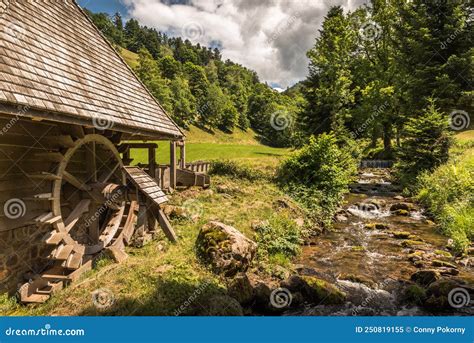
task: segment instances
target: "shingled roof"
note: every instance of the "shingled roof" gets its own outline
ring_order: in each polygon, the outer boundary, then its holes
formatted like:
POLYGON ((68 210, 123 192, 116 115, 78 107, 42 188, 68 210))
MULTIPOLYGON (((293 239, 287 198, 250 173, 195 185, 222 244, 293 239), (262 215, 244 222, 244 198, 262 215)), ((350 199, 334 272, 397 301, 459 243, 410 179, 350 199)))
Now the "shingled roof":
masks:
POLYGON ((146 137, 177 138, 184 136, 177 126, 168 116, 160 105, 111 46, 74 0, 49 0, 45 1, 25 0, 0 0, 3 8, 0 8, 0 113, 10 106, 24 105, 28 110, 17 113, 21 115, 71 123, 97 126, 97 122, 112 129, 146 137))

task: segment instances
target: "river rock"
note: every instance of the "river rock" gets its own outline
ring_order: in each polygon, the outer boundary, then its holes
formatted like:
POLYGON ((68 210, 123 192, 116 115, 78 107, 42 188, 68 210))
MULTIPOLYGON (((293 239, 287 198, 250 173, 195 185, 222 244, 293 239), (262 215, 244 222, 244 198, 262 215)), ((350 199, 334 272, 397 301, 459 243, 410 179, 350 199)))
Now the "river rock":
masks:
POLYGON ((243 316, 243 310, 241 306, 237 300, 229 296, 225 295, 218 295, 210 298, 207 303, 204 310, 200 315, 215 316, 243 316))
POLYGON ((411 280, 418 284, 422 286, 427 286, 436 281, 440 279, 440 274, 438 271, 434 270, 420 270, 411 275, 411 280))
POLYGON ((428 288, 426 293, 427 299, 424 304, 425 306, 434 310, 440 310, 444 311, 449 310, 455 309, 449 304, 448 297, 451 291, 456 288, 462 288, 472 293, 473 289, 471 287, 467 286, 465 281, 461 279, 457 278, 450 278, 448 279, 441 279, 437 281, 432 283, 428 288))
POLYGON ((400 210, 411 211, 409 210, 413 209, 413 205, 408 203, 403 202, 399 202, 391 205, 390 210, 392 212, 394 212, 400 210))
POLYGON ((401 209, 397 209, 399 210, 392 211, 392 213, 398 216, 409 216, 410 212, 407 210, 401 209))
POLYGON ((254 288, 250 280, 247 275, 248 274, 243 273, 239 273, 232 279, 229 285, 228 290, 228 294, 233 298, 237 300, 240 304, 245 305, 250 303, 253 301, 255 294, 254 288))
POLYGON ((457 269, 457 266, 454 264, 449 262, 438 260, 433 260, 432 263, 433 266, 436 267, 446 267, 450 268, 457 269))
POLYGON ((235 275, 239 272, 245 272, 248 268, 256 253, 257 244, 243 235, 242 233, 233 227, 216 221, 213 221, 203 226, 196 241, 196 247, 198 255, 205 263, 210 264, 215 272, 230 277, 235 275))
POLYGON ((390 229, 390 226, 386 224, 380 223, 370 223, 365 225, 365 228, 371 230, 375 229, 380 230, 386 230, 390 229))
POLYGON ((324 280, 311 276, 306 276, 294 275, 281 283, 281 287, 289 290, 292 292, 300 292, 307 301, 316 304, 323 304, 327 305, 334 304, 340 304, 344 303, 346 297, 345 293, 341 291, 334 285, 324 280))
POLYGON ((398 196, 394 196, 393 199, 396 200, 404 200, 404 197, 401 195, 396 195, 398 196))
POLYGON ((337 284, 347 295, 346 300, 351 302, 352 304, 366 308, 370 308, 374 309, 384 307, 390 307, 394 300, 394 296, 389 292, 382 289, 374 289, 364 284, 347 280, 339 280, 337 284))

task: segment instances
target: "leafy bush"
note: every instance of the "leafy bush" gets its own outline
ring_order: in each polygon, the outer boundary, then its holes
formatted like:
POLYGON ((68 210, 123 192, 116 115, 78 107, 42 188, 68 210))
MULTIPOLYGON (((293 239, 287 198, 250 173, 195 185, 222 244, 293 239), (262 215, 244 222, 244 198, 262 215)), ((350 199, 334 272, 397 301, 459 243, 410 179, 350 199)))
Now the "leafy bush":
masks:
POLYGON ((264 177, 263 173, 246 166, 241 165, 234 161, 226 160, 216 160, 211 162, 211 168, 208 174, 215 175, 223 175, 253 181, 260 179, 264 177))
POLYGON ((255 226, 254 229, 256 233, 256 240, 259 248, 259 255, 270 256, 275 256, 281 258, 281 255, 288 257, 296 256, 300 251, 300 246, 302 243, 302 233, 300 229, 293 220, 284 216, 273 215, 270 219, 255 226))
POLYGON ((278 172, 278 179, 290 193, 294 197, 307 208, 310 209, 314 216, 320 216, 320 220, 328 224, 337 206, 348 189, 347 187, 357 169, 357 163, 352 150, 344 147, 342 148, 338 146, 336 137, 332 134, 322 134, 316 138, 311 136, 308 144, 296 152, 289 158, 283 162, 278 172))
POLYGON ((416 188, 416 199, 420 201, 433 215, 440 225, 442 231, 454 240, 455 248, 458 252, 464 251, 474 237, 474 149, 469 149, 464 154, 454 158, 448 163, 439 167, 432 172, 425 172, 418 177, 416 188))
POLYGON ((399 161, 396 166, 398 176, 402 183, 408 185, 412 183, 421 172, 426 171, 430 171, 447 161, 449 156, 449 150, 452 140, 448 132, 448 121, 436 107, 432 100, 427 108, 417 117, 409 119, 404 129, 406 138, 403 142, 398 154, 399 161))

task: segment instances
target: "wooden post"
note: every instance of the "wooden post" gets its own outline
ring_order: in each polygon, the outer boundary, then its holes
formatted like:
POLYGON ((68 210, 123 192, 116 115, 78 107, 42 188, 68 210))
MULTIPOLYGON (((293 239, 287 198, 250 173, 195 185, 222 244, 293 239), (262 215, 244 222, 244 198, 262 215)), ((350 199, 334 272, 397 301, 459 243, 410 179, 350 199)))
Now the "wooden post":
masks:
POLYGON ((171 140, 170 145, 170 188, 175 189, 176 189, 176 142, 171 140))
POLYGON ((185 155, 185 144, 183 140, 180 145, 180 167, 181 169, 185 169, 186 168, 185 155))
POLYGON ((150 147, 148 150, 148 156, 149 168, 149 172, 150 176, 154 179, 156 178, 156 150, 154 147, 150 147))

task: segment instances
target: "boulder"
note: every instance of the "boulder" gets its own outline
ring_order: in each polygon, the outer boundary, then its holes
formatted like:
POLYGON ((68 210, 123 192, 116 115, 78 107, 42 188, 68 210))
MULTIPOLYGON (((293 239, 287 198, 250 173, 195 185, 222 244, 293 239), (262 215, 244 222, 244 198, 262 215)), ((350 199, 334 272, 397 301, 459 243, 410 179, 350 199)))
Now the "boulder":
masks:
POLYGON ((243 316, 243 310, 241 306, 237 300, 229 296, 225 295, 218 295, 210 298, 203 311, 200 315, 215 316, 243 316))
POLYGON ((451 278, 447 279, 440 279, 435 282, 431 283, 426 292, 427 298, 424 305, 429 308, 433 310, 439 310, 443 311, 450 310, 455 310, 450 304, 448 300, 449 295, 452 290, 456 288, 462 288, 468 291, 468 293, 473 291, 472 287, 467 286, 465 281, 461 279, 455 278, 451 278))
POLYGON ((202 227, 196 242, 196 248, 198 256, 206 263, 211 265, 212 269, 219 274, 223 274, 228 277, 232 277, 239 272, 245 272, 248 268, 256 253, 257 244, 243 235, 242 233, 233 227, 216 221, 212 221, 202 227))
POLYGON ((422 286, 427 286, 436 281, 440 279, 440 274, 438 271, 434 270, 420 270, 415 272, 415 273, 411 275, 411 280, 416 283, 422 286))
POLYGON ((289 290, 293 293, 298 292, 302 294, 305 300, 317 305, 322 304, 328 305, 333 304, 343 304, 346 298, 346 294, 338 289, 336 286, 326 281, 313 276, 306 276, 294 275, 281 283, 281 287, 289 290))
POLYGON ((248 274, 243 273, 239 273, 231 280, 228 289, 228 294, 233 298, 237 300, 240 304, 245 305, 250 303, 253 301, 255 294, 254 288, 250 280, 247 275, 248 274))
POLYGON ((408 286, 404 291, 403 297, 405 302, 412 304, 418 305, 422 305, 426 298, 426 290, 422 287, 416 284, 415 284, 408 286))

